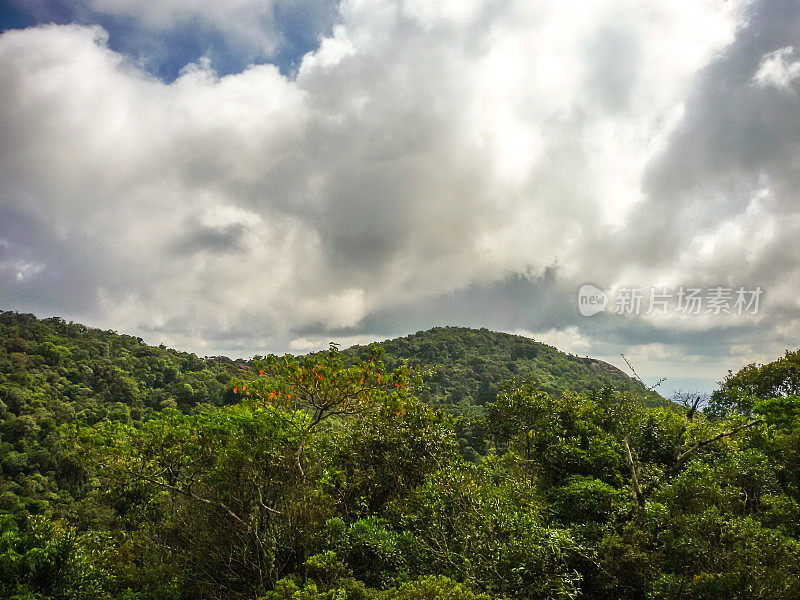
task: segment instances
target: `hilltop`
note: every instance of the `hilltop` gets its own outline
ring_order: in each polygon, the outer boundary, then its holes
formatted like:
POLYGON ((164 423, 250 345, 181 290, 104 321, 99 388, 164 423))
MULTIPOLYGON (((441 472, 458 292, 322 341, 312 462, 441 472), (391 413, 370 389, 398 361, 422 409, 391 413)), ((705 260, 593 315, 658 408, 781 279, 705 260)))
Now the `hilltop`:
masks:
MULTIPOLYGON (((381 343, 385 351, 384 360, 389 370, 405 361, 413 368, 427 370, 425 386, 420 395, 422 399, 455 412, 461 412, 472 406, 482 406, 493 400, 500 389, 515 382, 533 381, 538 388, 553 396, 569 391, 581 393, 611 388, 640 395, 649 393, 644 385, 609 363, 596 359, 564 353, 551 346, 523 336, 465 327, 438 327, 404 337, 386 340, 381 343)), ((355 346, 344 351, 354 356, 366 356, 368 346, 355 346)), ((650 403, 667 403, 664 399, 650 392, 650 403)))

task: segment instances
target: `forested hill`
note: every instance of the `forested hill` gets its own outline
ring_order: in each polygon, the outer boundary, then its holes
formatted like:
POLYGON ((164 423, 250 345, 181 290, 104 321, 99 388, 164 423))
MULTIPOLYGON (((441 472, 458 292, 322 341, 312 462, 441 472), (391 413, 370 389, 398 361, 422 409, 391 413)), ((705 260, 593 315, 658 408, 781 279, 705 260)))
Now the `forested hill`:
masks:
MULTIPOLYGON (((208 405, 218 406, 234 402, 228 383, 232 376, 246 374, 250 367, 244 362, 223 357, 202 358, 190 353, 144 344, 140 338, 91 328, 57 318, 39 319, 32 315, 0 311, 0 410, 29 413, 31 406, 60 417, 57 421, 77 419, 91 423, 109 418, 113 420, 138 420, 150 412, 173 406, 185 411, 208 405)), ((557 395, 565 391, 583 392, 610 387, 623 391, 644 392, 643 386, 610 364, 597 360, 565 354, 550 346, 521 336, 457 327, 442 327, 383 342, 386 366, 391 370, 406 360, 412 368, 427 370, 422 399, 455 412, 464 412, 469 406, 482 406, 493 399, 502 385, 531 380, 547 394, 557 395)), ((355 346, 343 352, 352 356, 367 354, 367 346, 355 346)))
POLYGON ((200 405, 222 405, 233 401, 228 385, 230 379, 243 369, 226 357, 200 358, 193 354, 147 345, 139 338, 65 322, 61 318, 38 319, 32 315, 0 311, 0 413, 34 416, 45 413, 58 422, 79 419, 91 424, 106 419, 122 421, 138 420, 150 412, 176 406, 183 410, 200 405))
MULTIPOLYGON (((429 374, 425 378, 426 385, 421 395, 423 399, 457 412, 492 401, 502 386, 515 381, 534 381, 537 387, 551 395, 558 395, 565 391, 587 392, 608 387, 644 395, 646 391, 643 385, 612 365, 599 360, 566 354, 549 345, 522 336, 464 327, 438 327, 430 330, 382 342, 385 352, 384 361, 389 369, 404 361, 414 368, 429 368, 429 374)), ((344 352, 364 357, 368 351, 367 346, 355 346, 344 352)), ((654 403, 666 402, 657 395, 650 393, 654 403)))

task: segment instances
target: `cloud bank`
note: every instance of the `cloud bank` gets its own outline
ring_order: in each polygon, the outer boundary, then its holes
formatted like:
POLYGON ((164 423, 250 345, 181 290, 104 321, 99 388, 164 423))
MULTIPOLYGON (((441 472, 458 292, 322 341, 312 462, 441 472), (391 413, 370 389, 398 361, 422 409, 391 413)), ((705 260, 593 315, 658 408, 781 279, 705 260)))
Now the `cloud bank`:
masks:
MULTIPOLYGON (((720 378, 724 370, 797 344, 800 241, 797 189, 800 125, 796 6, 789 2, 649 1, 559 2, 347 0, 340 4, 331 30, 289 76, 267 62, 227 75, 217 75, 208 59, 186 65, 172 82, 156 78, 137 59, 111 49, 105 29, 82 25, 49 25, 0 34, 0 301, 5 307, 74 318, 207 354, 279 351, 328 341, 382 338, 446 323, 484 326, 562 340, 575 352, 609 357, 623 350, 654 374, 720 378), (575 308, 576 289, 588 281, 603 286, 763 286, 769 302, 758 316, 581 317, 575 308)), ((213 20, 225 34, 265 48, 281 35, 245 1, 221 12, 218 3, 166 2, 155 11, 137 3, 92 0, 92 10, 123 15, 152 30, 172 27, 179 19, 213 20)))

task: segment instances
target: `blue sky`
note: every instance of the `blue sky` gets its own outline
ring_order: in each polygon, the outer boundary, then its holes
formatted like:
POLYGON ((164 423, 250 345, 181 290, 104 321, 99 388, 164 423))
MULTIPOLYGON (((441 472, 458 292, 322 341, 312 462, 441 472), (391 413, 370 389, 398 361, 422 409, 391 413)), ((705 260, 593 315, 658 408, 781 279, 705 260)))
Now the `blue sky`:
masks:
POLYGON ((7 0, 0 9, 0 31, 30 27, 53 23, 63 25, 73 23, 102 26, 109 34, 108 47, 143 63, 144 68, 164 81, 173 81, 186 65, 207 57, 215 71, 221 75, 240 72, 249 65, 269 62, 279 67, 282 73, 289 75, 295 72, 303 55, 317 48, 321 38, 329 34, 336 17, 337 0, 276 2, 270 11, 276 31, 280 32, 280 39, 276 49, 270 52, 229 35, 227 31, 195 15, 187 15, 183 18, 176 19, 165 28, 155 28, 132 15, 101 9, 88 2, 69 0, 7 0))
POLYGON ((669 377, 674 388, 708 391, 731 369, 776 358, 800 339, 800 2, 786 0, 609 0, 600 3, 491 0, 240 0, 226 4, 207 0, 76 0, 72 2, 11 0, 0 11, 0 307, 112 328, 203 355, 247 356, 385 339, 442 324, 482 327, 532 336, 571 353, 601 358, 623 367, 622 352, 648 381, 669 377), (613 299, 632 289, 669 291, 674 304, 679 289, 763 289, 758 313, 664 310, 618 311, 613 299), (605 311, 589 316, 579 312, 578 291, 589 283, 612 299, 605 311))

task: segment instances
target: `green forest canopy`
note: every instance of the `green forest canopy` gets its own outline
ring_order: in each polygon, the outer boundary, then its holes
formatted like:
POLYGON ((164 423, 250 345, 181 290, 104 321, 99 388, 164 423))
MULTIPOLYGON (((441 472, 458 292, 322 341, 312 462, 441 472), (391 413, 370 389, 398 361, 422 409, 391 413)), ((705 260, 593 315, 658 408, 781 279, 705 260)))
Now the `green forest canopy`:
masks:
POLYGON ((19 599, 192 598, 336 599, 765 598, 800 598, 800 406, 792 384, 794 355, 728 376, 706 412, 656 404, 643 388, 587 384, 584 359, 552 357, 575 369, 552 370, 551 379, 525 382, 528 373, 545 367, 532 361, 521 375, 519 366, 553 350, 538 344, 536 355, 526 357, 516 336, 455 328, 439 328, 378 346, 295 357, 269 357, 247 362, 197 356, 142 344, 142 340, 55 320, 2 312, 0 324, 0 596, 19 599), (414 383, 426 352, 444 375, 420 390, 414 383), (481 410, 440 411, 435 405, 464 409, 473 398, 481 410), (480 396, 483 381, 497 384, 497 394, 480 396), (519 378, 504 387, 501 363, 519 378))

